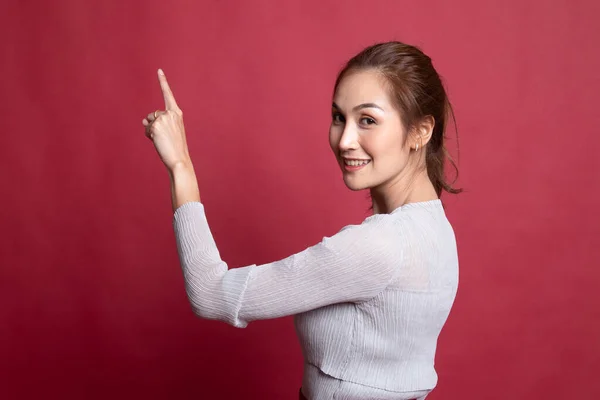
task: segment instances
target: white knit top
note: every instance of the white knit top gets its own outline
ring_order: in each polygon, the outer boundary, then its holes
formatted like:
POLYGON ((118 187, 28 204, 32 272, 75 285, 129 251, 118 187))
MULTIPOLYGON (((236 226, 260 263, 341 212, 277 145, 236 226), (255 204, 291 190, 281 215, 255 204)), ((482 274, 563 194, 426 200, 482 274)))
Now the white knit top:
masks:
POLYGON ((296 254, 272 263, 230 269, 221 258, 208 224, 203 203, 187 202, 175 211, 173 220, 179 255, 188 297, 194 311, 200 317, 219 320, 243 329, 251 321, 293 315, 305 362, 302 390, 307 399, 401 399, 424 398, 437 384, 434 360, 438 336, 448 316, 456 294, 458 282, 458 261, 455 237, 440 200, 405 204, 388 214, 378 214, 367 217, 360 225, 347 225, 334 235, 296 254))

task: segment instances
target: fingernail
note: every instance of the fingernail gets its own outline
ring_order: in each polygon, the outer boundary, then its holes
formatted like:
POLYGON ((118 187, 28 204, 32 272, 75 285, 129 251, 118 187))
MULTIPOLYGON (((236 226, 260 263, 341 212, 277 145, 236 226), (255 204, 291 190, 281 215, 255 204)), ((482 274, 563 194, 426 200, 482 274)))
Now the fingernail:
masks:
POLYGON ((164 73, 162 69, 158 69, 158 73, 161 75, 164 75, 164 73))

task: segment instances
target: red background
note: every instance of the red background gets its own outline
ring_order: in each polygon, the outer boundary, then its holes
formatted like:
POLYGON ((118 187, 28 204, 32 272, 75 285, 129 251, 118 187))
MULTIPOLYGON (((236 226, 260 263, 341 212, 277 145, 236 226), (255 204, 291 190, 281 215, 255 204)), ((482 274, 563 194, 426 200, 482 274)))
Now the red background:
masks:
POLYGON ((243 330, 193 317, 185 296, 172 229, 168 177, 140 123, 145 114, 163 106, 155 69, 163 67, 185 115, 189 141, 209 219, 223 258, 233 267, 279 260, 368 215, 366 194, 349 192, 344 186, 327 142, 332 84, 343 61, 373 42, 397 39, 423 47, 446 80, 458 119, 462 195, 445 198, 448 215, 456 230, 461 262, 461 282, 455 306, 440 339, 436 365, 441 380, 430 399, 592 399, 600 396, 599 216, 599 57, 596 1, 413 2, 247 1, 137 1, 70 1, 2 3, 1 141, 0 399, 58 398, 67 399, 117 398, 174 399, 222 398, 295 399, 301 378, 301 358, 291 318, 256 322, 243 330))

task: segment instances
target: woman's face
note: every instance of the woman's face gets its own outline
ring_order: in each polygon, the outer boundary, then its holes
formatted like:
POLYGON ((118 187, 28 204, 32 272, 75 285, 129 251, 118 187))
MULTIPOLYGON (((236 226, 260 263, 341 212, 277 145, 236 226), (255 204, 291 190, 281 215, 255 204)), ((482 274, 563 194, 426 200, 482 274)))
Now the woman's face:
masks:
POLYGON ((409 159, 410 145, 404 145, 405 130, 398 112, 393 106, 386 89, 384 77, 374 71, 365 70, 351 73, 345 76, 339 84, 334 96, 332 108, 332 120, 329 137, 331 147, 342 170, 345 184, 352 190, 358 190, 374 188, 387 183, 394 182, 404 171, 409 159))

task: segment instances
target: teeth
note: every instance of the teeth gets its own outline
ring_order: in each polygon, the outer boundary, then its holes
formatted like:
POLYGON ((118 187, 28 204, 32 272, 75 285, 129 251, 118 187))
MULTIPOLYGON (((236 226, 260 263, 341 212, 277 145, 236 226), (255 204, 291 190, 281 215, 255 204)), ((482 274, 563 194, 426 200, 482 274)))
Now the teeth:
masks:
POLYGON ((359 166, 366 165, 371 160, 349 160, 345 159, 345 164, 349 166, 359 166))

